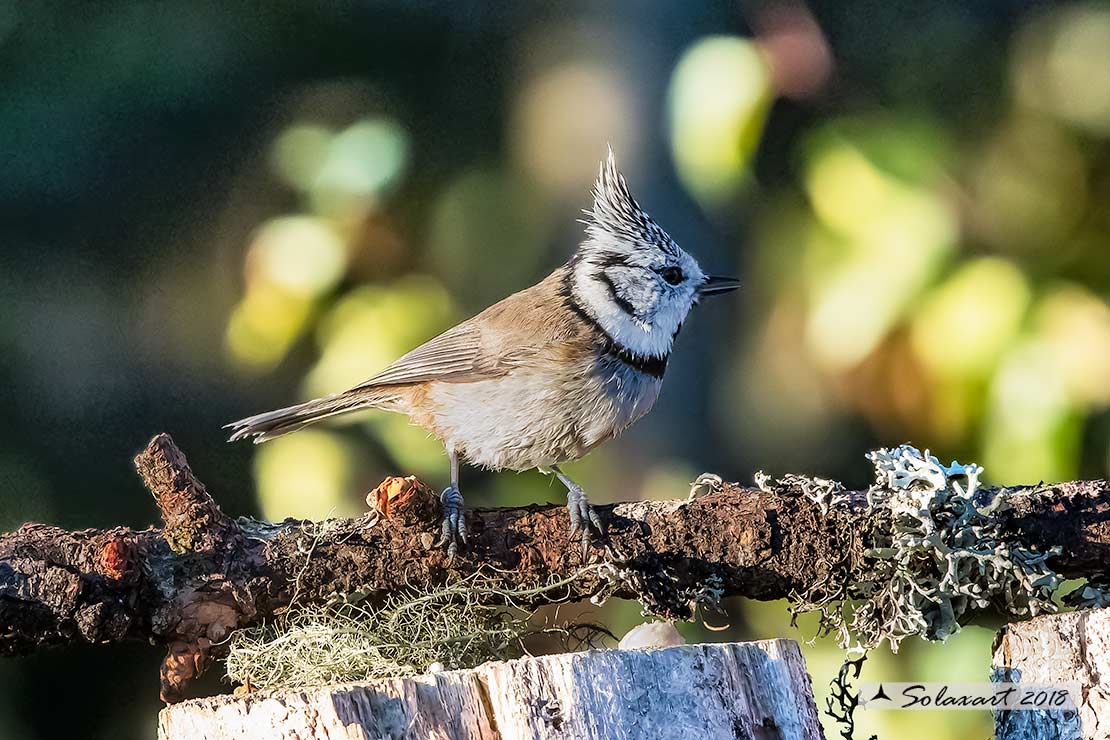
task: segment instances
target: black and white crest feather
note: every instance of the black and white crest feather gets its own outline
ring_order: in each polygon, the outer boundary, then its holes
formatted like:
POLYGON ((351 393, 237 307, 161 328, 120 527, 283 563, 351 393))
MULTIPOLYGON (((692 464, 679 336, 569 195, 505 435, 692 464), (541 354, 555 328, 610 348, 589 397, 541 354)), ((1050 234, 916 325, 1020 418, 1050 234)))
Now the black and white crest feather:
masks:
POLYGON ((587 211, 587 233, 598 246, 613 247, 621 255, 638 249, 657 249, 672 257, 677 257, 680 250, 672 239, 640 206, 632 195, 624 177, 618 169, 614 153, 610 147, 606 161, 600 165, 599 174, 592 192, 594 201, 592 210, 587 211))
POLYGON ((569 293, 576 307, 594 322, 619 346, 641 358, 661 360, 669 354, 672 342, 688 312, 697 301, 697 289, 706 278, 696 262, 644 210, 632 195, 611 149, 602 164, 593 191, 593 208, 587 212, 586 237, 570 262, 569 293))

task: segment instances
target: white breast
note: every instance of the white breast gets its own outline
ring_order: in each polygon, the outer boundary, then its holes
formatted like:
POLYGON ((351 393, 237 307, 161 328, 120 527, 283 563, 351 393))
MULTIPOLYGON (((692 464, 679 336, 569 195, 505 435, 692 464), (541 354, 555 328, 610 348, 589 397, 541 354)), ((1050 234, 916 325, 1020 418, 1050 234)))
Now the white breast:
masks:
POLYGON ((505 377, 472 383, 437 383, 429 387, 429 406, 435 409, 433 431, 471 463, 497 469, 527 470, 577 459, 620 432, 651 409, 659 393, 662 381, 634 370, 618 360, 607 357, 577 368, 547 366, 518 368, 505 377))

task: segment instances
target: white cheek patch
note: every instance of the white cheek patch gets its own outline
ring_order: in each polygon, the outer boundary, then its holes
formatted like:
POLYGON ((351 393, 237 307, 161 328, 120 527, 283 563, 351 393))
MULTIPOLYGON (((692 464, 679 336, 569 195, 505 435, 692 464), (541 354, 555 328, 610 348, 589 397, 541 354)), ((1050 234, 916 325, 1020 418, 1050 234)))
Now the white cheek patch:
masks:
POLYGON ((651 323, 639 320, 615 303, 606 284, 589 274, 588 269, 576 271, 573 278, 575 295, 582 307, 617 344, 642 357, 663 357, 669 354, 675 332, 685 316, 686 310, 678 318, 675 308, 656 311, 651 323))

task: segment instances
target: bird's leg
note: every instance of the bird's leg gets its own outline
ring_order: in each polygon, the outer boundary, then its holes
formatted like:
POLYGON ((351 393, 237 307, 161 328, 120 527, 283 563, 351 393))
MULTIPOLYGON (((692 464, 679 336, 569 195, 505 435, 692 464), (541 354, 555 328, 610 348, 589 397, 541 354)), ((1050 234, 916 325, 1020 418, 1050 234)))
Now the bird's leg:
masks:
POLYGON ((467 533, 464 512, 464 501, 458 485, 459 473, 459 465, 458 454, 452 449, 448 449, 451 471, 451 485, 442 492, 441 501, 443 517, 440 537, 434 546, 439 547, 446 545, 447 549, 448 561, 453 560, 458 550, 458 542, 466 543, 467 533))
POLYGON ((570 519, 570 532, 572 536, 580 531, 583 557, 585 559, 589 546, 591 528, 602 538, 606 532, 600 517, 590 504, 584 491, 581 487, 562 472, 556 464, 549 468, 567 488, 567 507, 570 519))

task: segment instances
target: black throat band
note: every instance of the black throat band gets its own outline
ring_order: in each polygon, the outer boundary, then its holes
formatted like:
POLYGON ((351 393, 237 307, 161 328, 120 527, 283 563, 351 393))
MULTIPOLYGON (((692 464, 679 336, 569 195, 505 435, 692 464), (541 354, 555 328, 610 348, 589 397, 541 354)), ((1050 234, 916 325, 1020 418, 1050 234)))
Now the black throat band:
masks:
POLYGON ((596 331, 601 339, 603 354, 612 358, 639 372, 658 379, 663 379, 668 363, 669 354, 658 356, 648 356, 637 353, 616 341, 595 318, 586 311, 575 294, 572 283, 573 271, 568 269, 562 284, 560 292, 566 306, 596 331))

